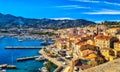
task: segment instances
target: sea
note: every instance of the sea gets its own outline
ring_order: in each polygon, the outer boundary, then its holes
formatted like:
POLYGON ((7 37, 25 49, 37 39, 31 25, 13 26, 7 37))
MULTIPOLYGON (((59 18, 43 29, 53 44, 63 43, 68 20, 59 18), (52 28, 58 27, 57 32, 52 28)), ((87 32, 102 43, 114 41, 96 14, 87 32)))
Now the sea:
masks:
POLYGON ((39 71, 38 69, 44 66, 43 64, 43 60, 42 62, 34 60, 30 60, 18 62, 15 60, 18 58, 33 56, 37 56, 41 54, 38 53, 40 49, 5 49, 6 46, 42 46, 42 43, 46 41, 44 40, 29 40, 19 41, 19 39, 17 38, 7 37, 3 37, 5 38, 1 38, 0 41, 0 64, 5 64, 16 65, 17 67, 17 69, 7 69, 7 72, 39 72, 39 71))

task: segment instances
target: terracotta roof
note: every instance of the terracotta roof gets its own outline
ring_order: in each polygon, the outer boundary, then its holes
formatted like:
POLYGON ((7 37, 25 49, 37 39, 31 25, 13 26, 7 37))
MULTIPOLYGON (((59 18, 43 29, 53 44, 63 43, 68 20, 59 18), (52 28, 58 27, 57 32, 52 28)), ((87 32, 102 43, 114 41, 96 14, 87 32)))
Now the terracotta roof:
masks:
POLYGON ((94 38, 98 39, 107 40, 109 40, 114 37, 110 36, 103 36, 99 35, 94 38))
POLYGON ((85 42, 79 42, 75 44, 75 45, 79 46, 84 45, 87 43, 85 42))
POLYGON ((113 50, 110 48, 101 48, 101 50, 113 50))
POLYGON ((68 39, 64 38, 60 38, 56 39, 56 41, 66 41, 68 39))
POLYGON ((86 57, 83 58, 87 60, 95 58, 98 56, 94 53, 91 54, 90 54, 86 57))
POLYGON ((114 42, 120 44, 120 41, 116 42, 114 42))
POLYGON ((82 51, 83 57, 87 57, 89 54, 93 54, 95 52, 91 50, 86 49, 88 50, 86 50, 82 51))
POLYGON ((74 43, 72 42, 76 42, 73 40, 69 40, 69 42, 74 43))

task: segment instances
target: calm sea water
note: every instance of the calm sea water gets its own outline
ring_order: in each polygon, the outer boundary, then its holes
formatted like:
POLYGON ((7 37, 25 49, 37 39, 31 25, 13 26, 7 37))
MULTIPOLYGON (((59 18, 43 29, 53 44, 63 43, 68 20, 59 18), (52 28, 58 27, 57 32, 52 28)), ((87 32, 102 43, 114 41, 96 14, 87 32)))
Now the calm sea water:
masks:
POLYGON ((19 42, 17 38, 6 37, 1 39, 0 40, 0 64, 11 64, 16 65, 18 69, 15 69, 7 70, 7 72, 39 72, 38 69, 39 68, 43 66, 43 62, 41 62, 33 60, 25 61, 21 62, 17 62, 16 59, 21 57, 30 56, 41 55, 38 53, 39 49, 5 49, 6 46, 41 46, 41 43, 45 41, 41 40, 27 40, 20 42, 19 42))

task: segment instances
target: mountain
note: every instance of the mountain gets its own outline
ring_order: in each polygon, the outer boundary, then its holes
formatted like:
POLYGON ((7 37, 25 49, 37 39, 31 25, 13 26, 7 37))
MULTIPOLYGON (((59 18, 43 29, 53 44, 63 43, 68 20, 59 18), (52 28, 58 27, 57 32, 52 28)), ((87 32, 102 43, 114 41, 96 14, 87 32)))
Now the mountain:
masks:
POLYGON ((5 15, 0 13, 0 28, 7 28, 18 27, 22 26, 23 27, 29 27, 40 28, 55 29, 68 28, 77 27, 91 25, 97 24, 96 23, 89 21, 81 19, 74 20, 66 19, 58 20, 60 19, 54 20, 56 19, 47 19, 45 18, 41 19, 27 18, 22 17, 18 17, 8 14, 5 15))

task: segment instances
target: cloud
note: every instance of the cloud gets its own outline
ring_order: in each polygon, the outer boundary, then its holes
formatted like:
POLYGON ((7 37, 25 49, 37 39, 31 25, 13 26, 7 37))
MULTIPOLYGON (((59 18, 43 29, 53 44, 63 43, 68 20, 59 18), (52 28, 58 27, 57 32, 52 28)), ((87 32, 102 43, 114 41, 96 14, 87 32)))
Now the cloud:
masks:
POLYGON ((83 2, 96 3, 101 3, 113 5, 120 6, 120 3, 111 2, 105 1, 92 0, 69 0, 72 1, 76 1, 83 2))
POLYGON ((92 12, 85 12, 82 14, 92 14, 90 15, 94 14, 93 15, 101 14, 112 15, 116 15, 120 14, 120 11, 115 10, 103 9, 103 10, 92 12))
POLYGON ((72 18, 67 17, 64 17, 60 18, 51 18, 49 19, 58 20, 67 20, 65 19, 70 20, 75 20, 72 18))
POLYGON ((58 8, 71 9, 90 9, 90 7, 85 7, 77 5, 64 5, 60 6, 55 6, 58 8))
POLYGON ((93 0, 95 1, 91 0, 69 0, 71 1, 75 1, 84 2, 95 3, 99 3, 101 1, 93 0))
POLYGON ((116 6, 120 6, 120 3, 109 2, 105 1, 104 2, 105 4, 116 5, 116 6))
POLYGON ((96 23, 100 23, 106 21, 113 21, 117 22, 115 21, 120 22, 119 18, 118 20, 103 20, 95 21, 96 23))

